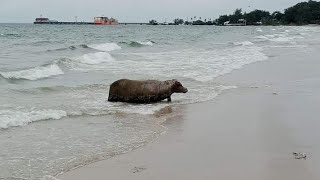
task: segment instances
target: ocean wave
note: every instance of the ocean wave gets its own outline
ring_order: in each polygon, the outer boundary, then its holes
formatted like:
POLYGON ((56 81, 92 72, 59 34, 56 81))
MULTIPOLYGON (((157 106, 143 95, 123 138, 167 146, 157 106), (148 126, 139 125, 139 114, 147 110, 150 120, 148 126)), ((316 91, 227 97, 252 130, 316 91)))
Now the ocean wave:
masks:
MULTIPOLYGON (((122 69, 119 69, 119 73, 126 73, 121 71, 128 69, 130 66, 132 74, 141 74, 141 72, 150 76, 159 76, 171 78, 171 77, 193 79, 197 81, 204 82, 210 81, 219 76, 232 72, 233 70, 242 68, 244 65, 259 61, 265 60, 268 58, 261 47, 257 47, 256 45, 245 46, 241 45, 242 46, 233 46, 223 49, 198 50, 192 49, 186 49, 183 51, 175 52, 143 53, 134 53, 135 56, 141 56, 141 60, 128 62, 122 64, 122 69)), ((117 63, 116 63, 111 66, 117 66, 117 63)))
POLYGON ((145 42, 141 41, 137 41, 137 43, 147 46, 152 46, 153 44, 153 42, 151 41, 147 41, 145 42))
POLYGON ((235 42, 232 44, 236 45, 249 46, 253 45, 255 44, 249 41, 244 41, 242 42, 235 42))
POLYGON ((51 65, 44 66, 40 66, 28 69, 16 71, 2 72, 0 72, 0 75, 5 78, 8 79, 19 79, 32 80, 36 80, 46 78, 53 76, 64 74, 64 73, 57 64, 49 64, 51 65))
POLYGON ((21 34, 9 33, 1 33, 0 36, 5 37, 21 37, 22 35, 21 34))
POLYGON ((123 49, 120 46, 115 43, 105 43, 103 44, 92 44, 87 46, 90 48, 95 49, 101 51, 109 52, 111 51, 123 49))
POLYGON ((90 53, 86 54, 79 58, 78 59, 80 63, 92 65, 97 64, 99 64, 112 61, 116 60, 108 53, 106 52, 97 52, 95 53, 90 53))
POLYGON ((152 41, 133 41, 129 42, 121 42, 119 43, 125 44, 131 47, 138 47, 149 46, 153 46, 154 42, 152 41))
POLYGON ((29 111, 25 110, 0 110, 0 129, 6 129, 10 127, 23 126, 28 124, 32 122, 44 120, 54 119, 57 120, 62 118, 63 117, 67 116, 67 112, 60 110, 44 109, 46 110, 33 110, 29 111))
POLYGON ((30 109, 23 108, 23 109, 10 106, 3 107, 3 109, 10 109, 8 110, 0 110, 0 128, 6 128, 16 126, 22 126, 32 122, 43 120, 58 119, 67 116, 101 116, 119 114, 128 114, 151 115, 168 106, 172 106, 202 102, 214 99, 216 97, 225 90, 236 88, 235 86, 225 86, 212 83, 211 84, 199 82, 192 80, 184 81, 185 86, 189 88, 189 92, 185 94, 174 93, 172 96, 173 101, 169 103, 165 100, 164 101, 152 104, 134 104, 118 102, 111 102, 107 101, 108 97, 108 91, 109 85, 102 84, 79 86, 81 87, 52 87, 34 88, 20 91, 23 93, 28 92, 36 92, 38 96, 45 96, 49 100, 58 97, 65 99, 62 106, 59 101, 49 101, 52 103, 52 107, 46 108, 50 110, 36 110, 36 108, 30 109), (61 110, 51 110, 52 109, 57 109, 54 107, 65 107, 61 110))
POLYGON ((53 49, 47 50, 48 52, 53 51, 58 51, 71 50, 75 50, 79 48, 89 48, 89 46, 85 44, 82 44, 78 45, 72 45, 68 47, 61 48, 55 49, 51 50, 53 49))
POLYGON ((114 57, 112 57, 112 55, 107 52, 95 52, 93 53, 88 53, 81 56, 68 58, 63 58, 53 61, 54 64, 58 64, 60 66, 65 67, 71 70, 79 71, 83 71, 87 72, 89 70, 101 70, 105 68, 104 63, 112 62, 112 63, 116 62, 114 57))
POLYGON ((264 35, 256 36, 255 39, 257 39, 261 41, 267 41, 282 43, 292 42, 294 40, 304 38, 301 36, 293 36, 286 33, 281 33, 283 34, 274 34, 264 35))
POLYGON ((84 48, 88 48, 90 47, 86 44, 82 44, 78 46, 80 46, 80 47, 84 48))
POLYGON ((307 45, 297 45, 294 44, 290 45, 275 45, 265 46, 265 48, 306 48, 309 46, 307 45))

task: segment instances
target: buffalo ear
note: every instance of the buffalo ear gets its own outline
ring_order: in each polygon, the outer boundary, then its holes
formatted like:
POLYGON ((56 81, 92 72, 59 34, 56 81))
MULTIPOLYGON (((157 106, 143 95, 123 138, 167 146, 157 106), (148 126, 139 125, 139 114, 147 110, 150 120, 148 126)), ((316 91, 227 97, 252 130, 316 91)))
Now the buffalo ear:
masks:
POLYGON ((175 85, 178 86, 182 86, 182 85, 179 81, 175 81, 175 85))

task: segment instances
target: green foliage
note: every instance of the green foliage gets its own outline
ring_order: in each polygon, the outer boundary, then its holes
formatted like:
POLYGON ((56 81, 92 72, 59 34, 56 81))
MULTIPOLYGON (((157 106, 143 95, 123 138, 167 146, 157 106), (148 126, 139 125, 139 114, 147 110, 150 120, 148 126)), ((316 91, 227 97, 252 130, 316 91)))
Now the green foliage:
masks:
POLYGON ((151 25, 158 25, 158 22, 155 20, 150 20, 149 23, 151 25))
POLYGON ((284 15, 284 14, 279 11, 274 11, 276 12, 273 12, 271 16, 272 16, 273 20, 280 22, 282 19, 284 15))
POLYGON ((177 18, 175 19, 174 20, 174 24, 176 25, 180 25, 184 23, 184 20, 182 19, 177 18))
POLYGON ((193 22, 193 25, 206 25, 206 23, 200 20, 197 20, 193 22))
POLYGON ((256 25, 260 23, 258 22, 265 22, 269 21, 270 17, 270 12, 262 10, 254 10, 249 13, 245 14, 245 17, 243 17, 247 20, 247 24, 250 25, 256 25))
POLYGON ((221 15, 217 20, 218 25, 222 25, 225 23, 223 22, 230 21, 230 16, 226 15, 221 15))
POLYGON ((234 14, 230 16, 230 22, 233 23, 237 23, 239 19, 242 19, 243 18, 242 9, 236 9, 234 12, 234 14))
MULTIPOLYGON (((307 2, 302 2, 295 5, 284 10, 284 13, 280 12, 281 11, 276 11, 271 14, 270 12, 256 9, 248 13, 242 11, 242 9, 236 9, 233 14, 229 15, 221 15, 218 19, 214 20, 208 19, 201 20, 201 16, 197 21, 197 17, 195 16, 191 18, 191 21, 184 22, 184 20, 179 18, 175 19, 173 23, 169 23, 169 25, 178 25, 183 24, 188 25, 192 24, 193 25, 224 25, 225 22, 229 21, 230 24, 243 25, 245 24, 250 25, 277 25, 284 24, 282 25, 292 24, 296 25, 313 24, 320 24, 320 2, 311 0, 307 2)), ((160 24, 154 20, 150 20, 148 24, 156 25, 160 24)))
POLYGON ((302 2, 295 5, 285 10, 282 20, 282 23, 287 24, 298 24, 296 25, 308 24, 319 23, 320 19, 320 2, 310 0, 307 2, 302 2))

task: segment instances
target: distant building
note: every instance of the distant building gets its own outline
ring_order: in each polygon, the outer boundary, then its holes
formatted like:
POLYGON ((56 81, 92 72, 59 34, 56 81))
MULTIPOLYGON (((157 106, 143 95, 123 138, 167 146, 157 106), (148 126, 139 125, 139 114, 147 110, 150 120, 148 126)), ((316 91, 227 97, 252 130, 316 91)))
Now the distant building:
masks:
POLYGON ((94 23, 98 25, 117 25, 119 24, 117 20, 113 18, 110 18, 102 16, 103 17, 95 17, 94 19, 94 23))
POLYGON ((246 26, 247 21, 244 19, 240 19, 236 22, 238 23, 230 23, 230 21, 228 21, 224 22, 224 26, 246 26))
POLYGON ((227 21, 225 22, 224 23, 225 26, 230 24, 230 21, 227 21))

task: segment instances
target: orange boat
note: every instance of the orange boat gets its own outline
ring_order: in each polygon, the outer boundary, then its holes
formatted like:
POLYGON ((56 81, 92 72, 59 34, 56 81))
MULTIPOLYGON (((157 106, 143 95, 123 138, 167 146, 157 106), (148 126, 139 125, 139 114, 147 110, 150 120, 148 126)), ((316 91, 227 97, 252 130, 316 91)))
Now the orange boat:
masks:
POLYGON ((110 19, 107 17, 102 16, 100 17, 95 17, 94 20, 94 24, 99 25, 117 25, 119 24, 117 20, 113 18, 110 18, 110 19))

